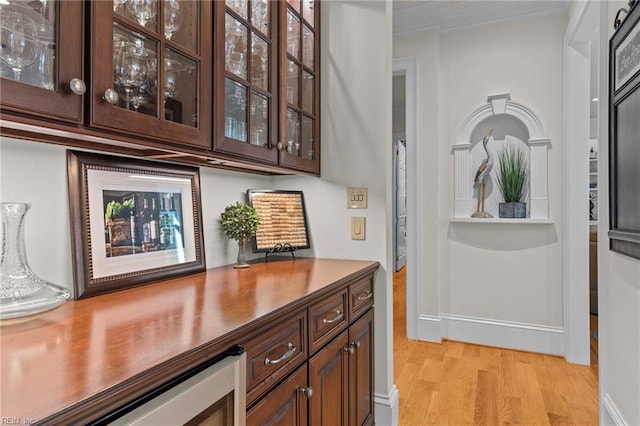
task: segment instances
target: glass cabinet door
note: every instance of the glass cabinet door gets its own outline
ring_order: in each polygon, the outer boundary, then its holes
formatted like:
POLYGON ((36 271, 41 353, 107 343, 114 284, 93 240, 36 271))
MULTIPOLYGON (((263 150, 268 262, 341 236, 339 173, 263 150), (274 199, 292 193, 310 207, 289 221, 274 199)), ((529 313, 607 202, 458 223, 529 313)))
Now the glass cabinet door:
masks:
POLYGON ((210 148, 211 78, 211 3, 187 0, 115 0, 111 2, 104 1, 92 2, 92 44, 95 48, 91 63, 93 87, 91 124, 123 132, 165 140, 178 144, 210 148))
POLYGON ((82 121, 82 97, 86 88, 82 71, 83 54, 82 49, 83 3, 59 0, 5 0, 0 3, 0 73, 2 80, 2 110, 26 112, 30 114, 50 116, 56 119, 77 123, 82 121))
POLYGON ((224 97, 216 98, 216 122, 214 140, 214 150, 276 164, 278 157, 274 140, 276 134, 277 94, 276 56, 277 52, 276 38, 278 35, 273 23, 276 22, 278 3, 266 0, 228 0, 216 2, 216 35, 220 48, 217 53, 216 64, 220 64, 217 74, 216 87, 224 87, 224 97))
POLYGON ((286 57, 282 57, 281 64, 285 72, 281 73, 283 82, 282 98, 286 101, 282 103, 285 112, 281 116, 284 122, 280 124, 282 145, 280 164, 315 173, 319 173, 319 70, 318 58, 319 50, 319 2, 315 0, 287 0, 283 17, 285 24, 282 30, 283 37, 281 51, 286 52, 286 57))

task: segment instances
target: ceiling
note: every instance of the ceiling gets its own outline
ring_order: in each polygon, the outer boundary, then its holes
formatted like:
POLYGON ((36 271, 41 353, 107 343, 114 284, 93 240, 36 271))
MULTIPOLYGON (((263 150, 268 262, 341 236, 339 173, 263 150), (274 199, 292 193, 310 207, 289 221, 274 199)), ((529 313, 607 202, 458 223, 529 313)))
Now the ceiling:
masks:
POLYGON ((393 0, 393 33, 399 33, 427 29, 438 29, 442 31, 448 31, 460 28, 520 18, 525 16, 542 15, 557 13, 568 8, 569 0, 431 0, 393 0))

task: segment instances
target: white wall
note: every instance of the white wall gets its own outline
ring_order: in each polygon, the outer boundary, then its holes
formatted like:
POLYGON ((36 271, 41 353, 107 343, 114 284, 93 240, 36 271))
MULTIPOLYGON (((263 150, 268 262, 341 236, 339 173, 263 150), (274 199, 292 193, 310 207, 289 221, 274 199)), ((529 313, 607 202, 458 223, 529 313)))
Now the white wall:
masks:
MULTIPOLYGON (((419 282, 421 286, 421 313, 424 327, 441 327, 444 338, 459 329, 451 324, 472 320, 490 334, 475 333, 481 343, 491 344, 501 325, 512 325, 524 332, 526 325, 534 325, 544 332, 557 333, 562 325, 562 212, 561 208, 562 122, 562 44, 567 18, 563 15, 537 17, 440 33, 429 31, 401 34, 394 36, 394 58, 416 57, 418 65, 418 134, 420 151, 418 168, 422 173, 417 185, 423 195, 421 218, 424 230, 421 240, 424 265, 419 282), (536 111, 551 141, 548 164, 550 216, 554 221, 553 225, 452 224, 453 192, 453 159, 451 148, 457 127, 474 110, 486 103, 487 95, 510 92, 513 99, 536 111)), ((561 350, 557 345, 551 348, 542 345, 539 350, 557 352, 561 350)), ((425 331, 421 335, 433 335, 425 331)))
MULTIPOLYGON (((606 162, 608 155, 608 142, 600 144, 601 157, 599 179, 600 202, 603 203, 600 210, 599 243, 599 281, 599 335, 601 336, 599 348, 600 360, 601 401, 606 415, 603 420, 605 424, 617 424, 640 425, 640 260, 609 251, 607 233, 609 216, 607 207, 608 193, 608 168, 606 162)), ((615 1, 608 4, 606 23, 606 31, 609 38, 613 33, 613 23, 616 12, 621 8, 628 8, 627 1, 615 1)), ((606 126, 599 134, 607 136, 606 126)), ((603 114, 601 125, 606 122, 606 114, 603 114)), ((608 59, 608 52, 601 56, 608 59)), ((607 111, 606 103, 601 110, 607 111)))
POLYGON ((418 193, 406 195, 416 197, 416 203, 423 216, 419 217, 421 233, 418 242, 421 246, 420 273, 415 280, 421 287, 418 313, 422 315, 435 316, 439 315, 439 290, 442 283, 441 266, 448 262, 448 254, 439 250, 440 221, 436 200, 440 198, 441 173, 442 167, 438 157, 440 134, 439 122, 441 107, 445 103, 440 98, 439 82, 440 78, 440 35, 436 32, 425 31, 407 34, 394 35, 393 46, 393 58, 402 58, 415 57, 417 66, 416 79, 416 110, 417 132, 415 140, 407 142, 416 144, 417 161, 416 174, 418 193))
MULTIPOLYGON (((27 214, 25 225, 25 242, 29 264, 36 274, 47 280, 73 290, 73 274, 71 252, 69 214, 67 187, 66 147, 2 137, 0 141, 0 201, 30 202, 32 206, 27 214)), ((200 172, 201 183, 202 214, 206 262, 208 268, 236 262, 237 244, 223 236, 218 225, 219 216, 226 205, 245 200, 246 188, 271 188, 272 177, 202 168, 200 172)))

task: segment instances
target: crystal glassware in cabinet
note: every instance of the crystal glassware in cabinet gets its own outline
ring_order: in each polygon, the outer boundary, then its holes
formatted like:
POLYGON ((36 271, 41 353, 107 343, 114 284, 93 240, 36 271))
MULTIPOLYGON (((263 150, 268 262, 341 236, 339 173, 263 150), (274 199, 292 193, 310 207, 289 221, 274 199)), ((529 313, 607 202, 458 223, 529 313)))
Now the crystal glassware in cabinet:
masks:
POLYGON ((54 90, 55 66, 53 62, 55 55, 55 41, 54 34, 56 17, 52 10, 55 4, 51 5, 49 0, 39 1, 12 0, 8 5, 0 5, 0 58, 5 65, 12 70, 12 75, 6 74, 2 76, 24 83, 49 90, 54 90))
POLYGON ((158 74, 157 69, 157 54, 154 43, 141 35, 129 31, 116 24, 114 28, 113 62, 114 72, 113 78, 116 91, 124 95, 118 105, 126 109, 151 115, 155 115, 156 111, 155 104, 157 97, 155 89, 155 82, 158 74), (144 103, 144 109, 140 108, 144 103))
POLYGON ((109 127, 120 132, 136 134, 181 144, 195 145, 210 148, 210 122, 199 118, 211 115, 211 66, 212 40, 211 25, 213 3, 185 0, 116 0, 107 7, 101 2, 91 2, 91 8, 93 29, 91 42, 96 48, 92 56, 92 72, 96 95, 92 102, 92 124, 101 127, 109 127), (111 46, 104 42, 101 34, 110 30, 113 38, 111 46), (107 76, 104 71, 112 69, 111 76, 107 76), (135 120, 131 120, 131 114, 137 114, 135 120))
POLYGON ((281 59, 281 64, 286 71, 282 73, 283 95, 286 100, 286 112, 283 119, 285 122, 281 127, 284 131, 285 148, 281 156, 280 163, 290 167, 307 171, 319 172, 318 149, 319 132, 318 61, 319 42, 318 23, 318 3, 310 0, 287 0, 285 17, 286 27, 281 30, 282 38, 281 51, 286 52, 286 57, 281 59))
POLYGON ((13 79, 19 81, 23 69, 33 64, 36 60, 38 49, 38 43, 36 25, 33 19, 17 11, 5 7, 0 10, 0 59, 6 63, 13 71, 13 79))
POLYGON ((82 96, 86 89, 82 72, 83 7, 81 2, 53 0, 2 0, 0 4, 0 69, 2 80, 2 110, 30 114, 35 113, 38 117, 47 116, 55 119, 77 123, 82 121, 82 96))
POLYGON ((278 152, 271 149, 276 117, 277 74, 275 69, 277 48, 274 44, 272 22, 277 22, 278 2, 263 0, 227 0, 216 3, 218 20, 218 36, 224 39, 224 50, 218 58, 224 67, 218 75, 216 85, 225 89, 225 98, 216 116, 217 131, 214 137, 214 150, 277 164, 278 152))

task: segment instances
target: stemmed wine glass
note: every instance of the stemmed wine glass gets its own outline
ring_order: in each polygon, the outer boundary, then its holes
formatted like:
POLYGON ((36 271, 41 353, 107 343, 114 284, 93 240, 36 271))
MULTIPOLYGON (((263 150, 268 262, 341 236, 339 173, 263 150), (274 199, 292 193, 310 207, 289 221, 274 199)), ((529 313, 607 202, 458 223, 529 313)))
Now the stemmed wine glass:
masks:
POLYGON ((127 3, 127 0, 113 0, 113 11, 117 13, 121 13, 124 5, 127 3))
POLYGON ((124 90, 126 94, 126 108, 130 110, 131 96, 134 89, 138 88, 146 81, 149 70, 149 60, 154 56, 154 52, 141 46, 138 46, 132 43, 120 41, 114 43, 114 82, 124 90))
POLYGON ((38 54, 37 31, 36 24, 34 20, 14 10, 3 7, 0 16, 0 59, 12 68, 13 72, 14 80, 20 80, 21 70, 34 63, 38 54))
POLYGON ((180 29, 181 20, 181 16, 179 8, 180 6, 178 0, 167 0, 164 4, 164 33, 165 37, 169 40, 171 39, 173 34, 180 29))
POLYGON ((157 0, 129 0, 126 4, 128 9, 136 18, 138 22, 141 26, 146 26, 147 22, 153 18, 156 14, 157 10, 157 0))

